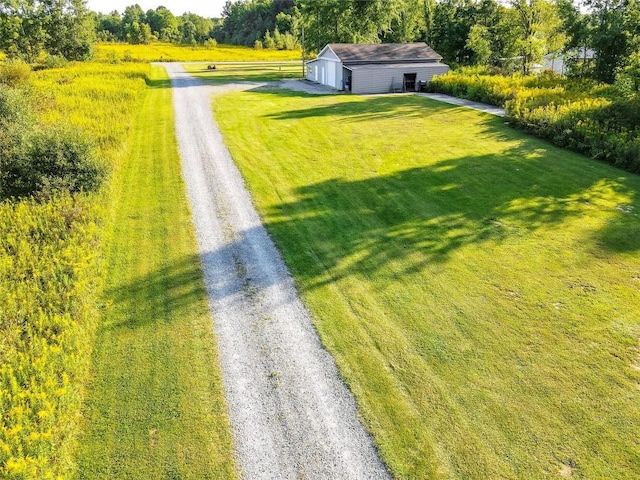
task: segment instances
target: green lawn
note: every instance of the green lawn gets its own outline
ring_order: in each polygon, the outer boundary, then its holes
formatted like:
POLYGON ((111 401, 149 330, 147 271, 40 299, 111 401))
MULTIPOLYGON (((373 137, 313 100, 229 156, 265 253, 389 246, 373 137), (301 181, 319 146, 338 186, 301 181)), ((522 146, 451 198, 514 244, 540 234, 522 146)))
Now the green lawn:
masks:
POLYGON ((100 328, 94 361, 94 377, 85 416, 87 420, 78 458, 80 479, 226 479, 234 477, 230 431, 222 389, 214 339, 188 203, 185 194, 175 136, 170 84, 162 68, 154 66, 151 82, 130 137, 128 151, 114 178, 113 230, 108 251, 106 290, 106 318, 100 328))
POLYGON ((185 64, 184 67, 190 74, 201 79, 217 83, 224 83, 238 81, 276 81, 287 78, 302 78, 302 66, 301 62, 225 62, 223 63, 212 63, 216 66, 216 70, 209 70, 206 64, 185 64))
POLYGON ((512 130, 499 118, 413 96, 311 96, 284 91, 234 93, 215 99, 214 110, 235 159, 241 169, 264 220, 289 265, 320 334, 357 399, 361 413, 389 467, 397 478, 521 479, 554 478, 637 478, 640 467, 640 178, 555 147, 512 130))

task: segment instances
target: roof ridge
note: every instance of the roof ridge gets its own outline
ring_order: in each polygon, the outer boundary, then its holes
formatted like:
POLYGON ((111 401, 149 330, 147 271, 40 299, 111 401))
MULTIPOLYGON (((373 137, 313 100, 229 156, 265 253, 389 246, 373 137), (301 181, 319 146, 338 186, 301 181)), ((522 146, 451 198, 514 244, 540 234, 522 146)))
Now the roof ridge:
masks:
POLYGON ((322 50, 329 48, 344 62, 363 61, 394 61, 426 59, 435 60, 440 60, 443 58, 424 42, 408 42, 406 43, 390 43, 364 44, 334 43, 328 44, 322 50))

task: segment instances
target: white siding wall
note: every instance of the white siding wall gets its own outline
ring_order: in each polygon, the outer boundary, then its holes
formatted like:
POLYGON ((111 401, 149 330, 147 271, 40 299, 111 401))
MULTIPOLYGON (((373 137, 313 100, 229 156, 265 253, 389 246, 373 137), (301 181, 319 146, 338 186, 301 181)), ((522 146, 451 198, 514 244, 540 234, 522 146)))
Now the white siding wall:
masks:
POLYGON ((317 59, 307 64, 307 79, 314 82, 323 83, 326 76, 327 66, 327 62, 321 59, 317 59))
POLYGON ((341 62, 335 61, 333 59, 319 58, 307 64, 307 79, 337 89, 342 89, 342 66, 341 62))
POLYGON ((365 68, 354 68, 352 76, 352 92, 359 94, 388 93, 392 91, 392 84, 402 85, 405 73, 417 73, 416 82, 429 82, 436 75, 440 75, 446 73, 449 69, 448 65, 436 63, 432 65, 415 67, 409 66, 405 66, 394 68, 375 68, 375 66, 368 66, 365 68))
POLYGON ((335 88, 338 90, 343 90, 343 67, 342 62, 337 62, 335 65, 335 88))

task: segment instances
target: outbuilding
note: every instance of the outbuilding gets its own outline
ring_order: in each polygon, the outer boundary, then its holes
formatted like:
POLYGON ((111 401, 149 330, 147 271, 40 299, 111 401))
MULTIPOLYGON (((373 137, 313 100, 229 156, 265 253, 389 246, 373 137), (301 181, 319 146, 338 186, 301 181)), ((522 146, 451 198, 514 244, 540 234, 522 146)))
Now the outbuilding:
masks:
POLYGON ((307 62, 307 79, 336 89, 361 94, 416 91, 435 76, 447 73, 449 69, 448 65, 441 63, 442 57, 425 43, 406 43, 402 44, 329 44, 322 49, 316 59, 307 62))

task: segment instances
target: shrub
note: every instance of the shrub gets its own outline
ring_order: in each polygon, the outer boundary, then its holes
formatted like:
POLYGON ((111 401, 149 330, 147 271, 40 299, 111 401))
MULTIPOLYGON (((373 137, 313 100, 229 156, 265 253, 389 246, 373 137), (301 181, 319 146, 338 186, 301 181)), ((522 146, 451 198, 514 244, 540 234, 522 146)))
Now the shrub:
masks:
POLYGON ((97 158, 95 148, 86 136, 71 129, 58 126, 37 129, 26 96, 20 91, 0 84, 0 197, 23 197, 32 195, 49 196, 53 191, 64 190, 70 192, 97 190, 105 176, 106 170, 103 164, 97 158))
POLYGON ((63 56, 59 55, 50 55, 46 57, 46 58, 43 64, 44 68, 50 69, 55 68, 64 68, 68 63, 67 59, 63 56))
POLYGON ((204 43, 205 48, 210 49, 214 49, 218 45, 217 41, 213 38, 209 38, 211 39, 207 39, 204 43))
POLYGON ((298 44, 297 39, 291 34, 289 33, 283 34, 282 47, 281 49, 288 50, 294 50, 297 48, 298 44))
POLYGON ((254 49, 259 50, 261 50, 263 48, 263 44, 262 41, 258 40, 255 40, 254 45, 254 49))
POLYGON ((271 49, 275 49, 276 47, 276 43, 269 30, 267 30, 264 37, 264 48, 271 49))
POLYGON ((3 84, 14 87, 27 84, 30 78, 31 72, 30 66, 25 62, 21 60, 8 60, 0 65, 0 84, 3 84))
POLYGON ((615 88, 616 86, 616 93, 623 98, 631 98, 640 96, 640 50, 630 56, 629 63, 623 70, 616 75, 615 88))
POLYGON ((49 197, 52 192, 59 191, 75 192, 96 190, 101 185, 106 173, 105 166, 97 159, 94 146, 84 135, 65 127, 51 127, 43 130, 38 130, 32 133, 28 143, 12 158, 6 159, 3 166, 4 174, 3 183, 0 188, 4 196, 23 197, 34 195, 49 197))
POLYGON ((25 96, 21 91, 11 88, 5 85, 0 84, 0 195, 3 195, 3 186, 7 184, 9 175, 7 167, 14 159, 20 156, 23 148, 26 134, 33 123, 33 119, 29 105, 25 96))
POLYGON ((16 89, 0 84, 0 135, 14 127, 16 127, 22 130, 30 123, 32 119, 31 110, 26 97, 24 93, 16 89))

